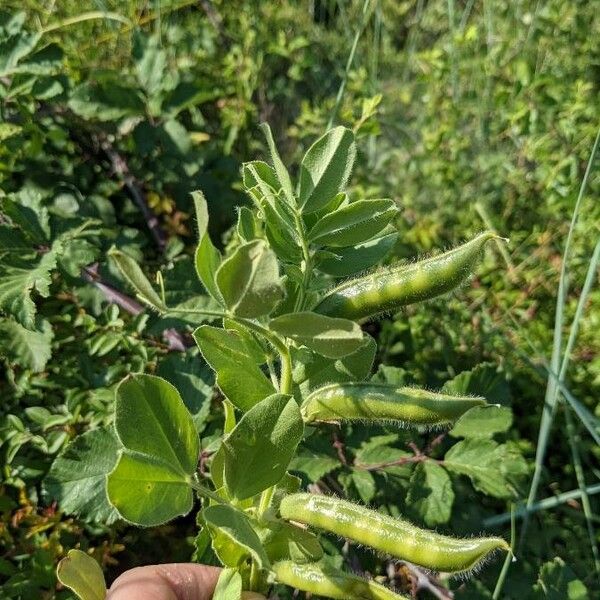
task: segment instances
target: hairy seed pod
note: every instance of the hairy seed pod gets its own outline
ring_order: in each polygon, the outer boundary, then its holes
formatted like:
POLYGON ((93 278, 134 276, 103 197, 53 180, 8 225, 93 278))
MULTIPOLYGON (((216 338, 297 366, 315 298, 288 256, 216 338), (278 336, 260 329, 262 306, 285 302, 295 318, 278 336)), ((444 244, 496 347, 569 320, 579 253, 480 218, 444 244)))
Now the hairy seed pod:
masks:
POLYGON ((492 537, 460 539, 419 528, 406 521, 388 516, 359 505, 333 497, 303 493, 286 496, 280 504, 280 515, 285 519, 310 525, 358 542, 388 555, 414 563, 433 570, 447 572, 461 572, 470 570, 478 566, 489 554, 498 549, 509 551, 510 547, 503 538, 492 537))
POLYGON ((458 286, 470 275, 481 255, 486 242, 497 237, 493 232, 485 232, 466 243, 444 253, 412 263, 395 265, 359 278, 352 279, 330 290, 315 307, 314 311, 328 316, 359 320, 376 316, 412 303, 427 300, 447 292, 458 286))
POLYGON ((281 561, 272 565, 272 569, 276 576, 277 581, 296 589, 329 598, 343 600, 408 600, 405 596, 399 595, 380 584, 363 578, 336 570, 322 567, 318 564, 297 564, 291 561, 281 561))
POLYGON ((471 408, 487 404, 485 399, 480 397, 457 396, 408 387, 399 387, 385 383, 359 382, 357 383, 331 384, 320 387, 310 393, 301 405, 301 410, 304 421, 308 423, 319 421, 325 422, 362 420, 369 421, 397 421, 407 425, 435 427, 453 422, 471 408))

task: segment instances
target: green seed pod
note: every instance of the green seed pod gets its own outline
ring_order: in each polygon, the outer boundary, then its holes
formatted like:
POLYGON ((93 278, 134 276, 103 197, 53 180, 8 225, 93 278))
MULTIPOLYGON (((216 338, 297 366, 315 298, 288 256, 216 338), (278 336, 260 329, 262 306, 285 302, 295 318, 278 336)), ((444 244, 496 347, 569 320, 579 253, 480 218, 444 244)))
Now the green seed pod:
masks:
POLYGON ((282 518, 310 525, 358 542, 388 555, 411 562, 436 571, 451 572, 461 572, 474 569, 491 553, 497 549, 510 550, 509 545, 501 538, 494 537, 461 539, 447 536, 419 528, 406 521, 394 518, 353 503, 332 497, 302 493, 286 496, 279 507, 282 518))
POLYGON ((470 275, 481 255, 486 242, 498 236, 491 232, 485 232, 466 243, 444 253, 409 264, 404 263, 374 272, 362 277, 350 280, 330 290, 315 307, 314 311, 328 316, 359 320, 376 316, 412 303, 427 300, 447 292, 458 286, 470 275))
POLYGON ((358 383, 330 384, 316 389, 310 393, 301 405, 302 416, 305 422, 323 421, 327 422, 363 420, 368 421, 381 421, 394 420, 408 425, 433 427, 443 425, 454 421, 472 407, 486 405, 485 399, 480 397, 457 396, 408 387, 400 387, 382 383, 360 382, 358 383))
POLYGON ((272 565, 272 569, 276 576, 277 581, 296 589, 329 598, 343 600, 408 600, 405 596, 399 595, 378 583, 353 575, 347 574, 341 571, 325 568, 315 563, 299 565, 290 561, 282 561, 272 565))

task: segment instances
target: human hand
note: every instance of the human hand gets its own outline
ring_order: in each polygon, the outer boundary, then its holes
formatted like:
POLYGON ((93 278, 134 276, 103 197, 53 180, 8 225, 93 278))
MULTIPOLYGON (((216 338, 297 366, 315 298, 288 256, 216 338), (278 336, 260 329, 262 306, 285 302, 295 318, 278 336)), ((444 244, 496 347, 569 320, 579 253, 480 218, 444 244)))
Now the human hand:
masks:
MULTIPOLYGON (((125 572, 116 579, 108 592, 107 600, 211 600, 221 569, 214 567, 191 563, 174 563, 170 564, 153 565, 135 568, 125 572)), ((265 600, 263 595, 252 592, 243 592, 242 600, 265 600)))

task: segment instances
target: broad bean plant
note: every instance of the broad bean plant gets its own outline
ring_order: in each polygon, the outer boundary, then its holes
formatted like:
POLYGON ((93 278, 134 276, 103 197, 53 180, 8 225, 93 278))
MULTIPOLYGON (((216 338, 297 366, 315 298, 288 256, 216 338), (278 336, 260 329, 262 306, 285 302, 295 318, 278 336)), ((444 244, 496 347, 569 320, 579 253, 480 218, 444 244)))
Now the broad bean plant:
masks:
MULTIPOLYGON (((466 281, 494 234, 485 232, 457 248, 416 262, 397 264, 369 271, 389 252, 397 236, 392 224, 398 210, 392 199, 351 199, 344 191, 357 152, 353 131, 340 127, 329 130, 306 151, 295 184, 281 159, 268 126, 264 126, 272 164, 256 160, 242 165, 242 182, 254 208, 240 208, 234 236, 224 256, 209 238, 207 204, 201 191, 193 193, 198 233, 194 277, 198 277, 210 298, 210 305, 169 307, 159 281, 158 291, 131 257, 113 248, 110 257, 147 307, 163 315, 197 314, 207 319, 192 334, 205 360, 214 371, 224 407, 223 435, 200 470, 199 455, 207 450, 176 387, 152 374, 131 374, 117 387, 114 427, 119 446, 118 459, 105 479, 108 502, 123 520, 144 527, 160 525, 189 512, 200 501, 198 545, 210 546, 224 567, 214 597, 218 600, 241 598, 242 589, 266 593, 275 582, 321 596, 346 600, 403 598, 380 583, 327 567, 318 532, 327 532, 435 571, 463 573, 473 570, 495 551, 511 551, 506 541, 497 537, 455 538, 418 527, 407 521, 337 497, 303 492, 300 480, 287 471, 305 435, 344 421, 393 424, 423 429, 447 427, 471 409, 486 405, 486 399, 368 381, 377 344, 360 326, 362 322, 444 293, 466 281)), ((87 565, 86 555, 73 550, 59 567, 59 578, 85 599, 106 593, 98 565, 87 565)))

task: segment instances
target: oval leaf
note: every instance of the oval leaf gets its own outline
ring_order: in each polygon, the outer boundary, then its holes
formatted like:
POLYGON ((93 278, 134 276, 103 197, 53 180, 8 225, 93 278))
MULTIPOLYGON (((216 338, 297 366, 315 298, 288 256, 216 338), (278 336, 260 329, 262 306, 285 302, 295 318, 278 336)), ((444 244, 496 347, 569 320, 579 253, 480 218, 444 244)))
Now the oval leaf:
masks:
POLYGON ((275 394, 260 402, 244 415, 235 428, 223 441, 224 463, 224 475, 226 487, 233 498, 240 500, 251 497, 276 484, 284 477, 287 468, 303 435, 303 423, 299 407, 293 398, 287 395, 275 394))
POLYGON ((341 358, 356 351, 363 342, 363 334, 359 325, 350 320, 327 317, 311 312, 301 312, 282 315, 272 320, 269 327, 284 336, 292 339, 296 342, 306 346, 318 353, 329 358, 341 358))
POLYGON ((79 550, 73 549, 68 552, 67 557, 63 558, 59 563, 57 569, 57 577, 60 582, 71 590, 82 600, 104 600, 106 596, 106 586, 102 570, 100 566, 94 558, 79 550))
POLYGON ((283 297, 283 289, 280 283, 277 258, 262 240, 257 240, 238 247, 231 257, 224 261, 219 268, 216 275, 216 279, 219 289, 227 307, 236 315, 252 318, 269 314, 283 297))
POLYGON ((196 470, 199 453, 199 439, 192 419, 175 387, 160 377, 145 375, 134 375, 124 380, 116 389, 115 428, 124 450, 116 467, 108 477, 107 486, 109 500, 127 521, 146 526, 158 524, 190 511, 192 503, 192 492, 189 484, 191 477, 196 470))

